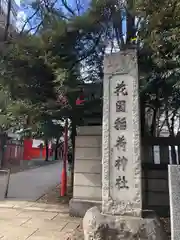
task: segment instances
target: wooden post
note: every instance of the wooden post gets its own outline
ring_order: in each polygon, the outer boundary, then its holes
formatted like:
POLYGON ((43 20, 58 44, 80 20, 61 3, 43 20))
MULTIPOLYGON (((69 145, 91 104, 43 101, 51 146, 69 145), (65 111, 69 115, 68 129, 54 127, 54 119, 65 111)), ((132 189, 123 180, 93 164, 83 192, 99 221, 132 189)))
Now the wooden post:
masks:
POLYGON ((7 198, 8 194, 9 185, 10 177, 10 171, 11 173, 10 169, 6 170, 8 171, 7 174, 7 182, 5 194, 5 198, 7 198))
POLYGON ((67 192, 67 165, 68 143, 68 121, 66 118, 64 133, 64 148, 63 163, 63 167, 61 177, 61 183, 60 194, 61 196, 65 196, 67 192))

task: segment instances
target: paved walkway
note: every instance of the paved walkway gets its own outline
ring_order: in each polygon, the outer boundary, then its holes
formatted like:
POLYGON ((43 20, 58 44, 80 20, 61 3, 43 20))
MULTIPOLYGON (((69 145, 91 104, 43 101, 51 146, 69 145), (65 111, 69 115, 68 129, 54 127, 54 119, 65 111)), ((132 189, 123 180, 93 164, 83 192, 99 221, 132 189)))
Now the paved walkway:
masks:
MULTIPOLYGON (((68 205, 58 204, 53 205, 51 204, 37 203, 35 201, 50 189, 59 184, 62 164, 58 162, 51 165, 46 166, 17 173, 11 175, 8 195, 8 199, 0 201, 0 240, 71 240, 83 240, 81 225, 81 219, 77 218, 73 218, 69 216, 69 210, 68 205), (80 237, 74 237, 74 233, 76 236, 76 232, 80 232, 80 237)), ((0 186, 3 179, 1 175, 0 180, 0 186)))
POLYGON ((35 203, 23 201, 5 201, 0 203, 0 239, 3 240, 66 240, 84 240, 82 233, 81 226, 81 219, 69 217, 69 211, 68 206, 64 205, 52 205, 40 203, 35 203), (80 235, 74 238, 74 233, 78 231, 80 235))
MULTIPOLYGON (((62 163, 58 162, 46 166, 33 169, 13 174, 11 174, 8 193, 8 198, 12 199, 21 200, 35 201, 36 200, 44 194, 51 188, 58 184, 60 181, 62 163)), ((0 177, 0 181, 4 181, 0 177)))

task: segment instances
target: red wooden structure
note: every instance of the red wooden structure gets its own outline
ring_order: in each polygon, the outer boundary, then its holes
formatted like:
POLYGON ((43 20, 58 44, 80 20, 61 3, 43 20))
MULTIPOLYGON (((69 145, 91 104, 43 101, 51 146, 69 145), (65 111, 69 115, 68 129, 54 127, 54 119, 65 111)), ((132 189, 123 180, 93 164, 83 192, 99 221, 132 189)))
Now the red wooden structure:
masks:
POLYGON ((68 158, 67 160, 68 152, 68 120, 66 119, 64 131, 64 149, 63 154, 64 152, 63 157, 63 167, 61 177, 61 183, 60 194, 61 196, 65 196, 67 192, 67 162, 68 158))
MULTIPOLYGON (((20 165, 20 161, 23 159, 24 149, 23 142, 16 140, 17 141, 12 140, 8 139, 10 140, 6 140, 6 142, 4 146, 4 150, 2 158, 2 167, 9 167, 13 165, 16 166, 20 165)), ((2 150, 2 138, 0 142, 1 152, 2 150)))
POLYGON ((33 140, 31 139, 25 139, 24 142, 24 151, 23 160, 31 160, 31 155, 33 140))

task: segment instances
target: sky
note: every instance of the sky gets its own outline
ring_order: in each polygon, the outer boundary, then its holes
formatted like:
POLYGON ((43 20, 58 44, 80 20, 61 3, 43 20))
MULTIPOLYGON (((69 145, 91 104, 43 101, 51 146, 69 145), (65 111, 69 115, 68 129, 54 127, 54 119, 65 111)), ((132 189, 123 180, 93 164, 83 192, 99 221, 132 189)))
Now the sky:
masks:
MULTIPOLYGON (((23 9, 23 2, 31 2, 34 0, 15 0, 16 3, 19 7, 19 11, 17 17, 17 21, 16 25, 17 29, 21 30, 27 17, 33 13, 29 12, 29 10, 27 10, 23 9)), ((87 7, 88 9, 88 7, 90 0, 80 0, 78 1, 83 8, 82 10, 81 8, 82 13, 87 7)), ((69 6, 73 8, 73 7, 75 0, 67 0, 69 6)), ((123 31, 124 35, 126 32, 126 21, 124 21, 122 23, 123 31)), ((57 4, 57 7, 61 6, 59 5, 61 4, 57 4)), ((60 3, 62 1, 56 1, 60 3)), ((116 46, 115 45, 115 48, 116 50, 116 46)), ((114 44, 116 45, 116 43, 114 44)))
POLYGON ((21 8, 21 0, 15 0, 16 3, 19 8, 19 10, 17 16, 17 21, 16 25, 17 29, 21 30, 24 22, 26 19, 26 15, 22 9, 21 8))
MULTIPOLYGON (((27 17, 33 13, 29 12, 29 10, 25 9, 27 10, 23 9, 23 5, 24 1, 25 3, 29 2, 33 2, 33 0, 15 0, 15 1, 19 8, 19 11, 17 17, 17 21, 16 25, 19 30, 21 30, 27 17)), ((72 7, 73 5, 74 0, 67 0, 68 4, 68 5, 72 7)), ((80 0, 81 4, 83 4, 81 3, 85 1, 84 0, 80 0)), ((57 4, 57 7, 59 7, 59 4, 57 4)), ((88 1, 90 0, 86 0, 86 2, 88 1)), ((56 1, 59 2, 61 1, 56 1)))
MULTIPOLYGON (((17 22, 16 25, 19 30, 21 30, 27 17, 31 15, 33 13, 28 9, 25 10, 23 7, 23 3, 29 3, 34 1, 32 0, 15 0, 16 4, 19 6, 19 10, 17 18, 17 22)), ((79 0, 76 2, 80 2, 78 3, 83 7, 79 10, 82 12, 84 11, 82 10, 87 8, 90 1, 91 0, 79 0)), ((73 8, 73 7, 75 0, 67 0, 68 5, 73 8)), ((61 7, 61 0, 57 1, 57 5, 56 3, 57 8, 61 7)))
POLYGON ((15 0, 16 4, 20 7, 20 0, 15 0))

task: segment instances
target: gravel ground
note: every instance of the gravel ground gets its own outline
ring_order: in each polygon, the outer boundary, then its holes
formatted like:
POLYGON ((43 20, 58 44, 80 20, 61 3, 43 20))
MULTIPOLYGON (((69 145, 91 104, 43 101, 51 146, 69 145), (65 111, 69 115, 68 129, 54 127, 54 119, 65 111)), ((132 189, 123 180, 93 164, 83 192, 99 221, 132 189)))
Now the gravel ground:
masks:
POLYGON ((51 204, 63 204, 67 205, 69 204, 69 200, 72 198, 72 194, 71 193, 70 188, 68 188, 68 195, 64 197, 60 197, 60 185, 57 185, 55 188, 51 189, 39 199, 38 200, 37 202, 51 204))

